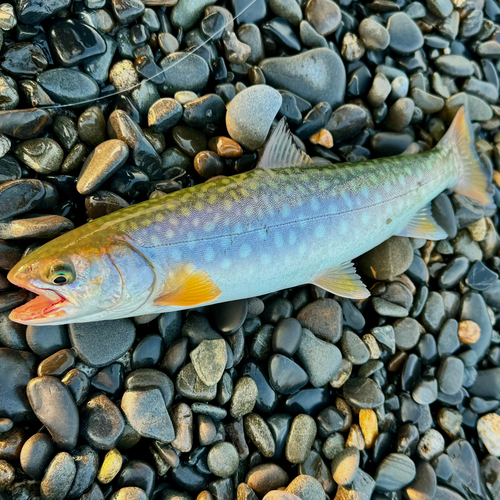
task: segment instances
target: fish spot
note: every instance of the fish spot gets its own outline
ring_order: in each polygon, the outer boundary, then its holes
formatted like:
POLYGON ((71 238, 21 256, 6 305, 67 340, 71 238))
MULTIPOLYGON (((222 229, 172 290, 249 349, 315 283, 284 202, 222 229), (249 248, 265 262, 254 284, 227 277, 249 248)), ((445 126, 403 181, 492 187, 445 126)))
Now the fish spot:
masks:
POLYGON ((271 262, 271 258, 268 253, 263 253, 262 255, 261 253, 260 260, 262 265, 269 265, 271 262))
POLYGON ((291 209, 288 205, 284 205, 281 210, 281 213, 283 217, 288 218, 291 214, 291 209))
POLYGON ((171 229, 168 229, 166 232, 166 237, 169 238, 173 238, 175 236, 175 232, 171 229))
POLYGON ((186 217, 190 215, 190 210, 186 207, 182 207, 181 209, 181 213, 185 216, 186 216, 186 217))
POLYGON ((311 201, 311 206, 312 210, 316 211, 319 210, 320 206, 320 204, 317 198, 313 198, 311 201))
POLYGON ((204 258, 206 262, 211 262, 213 261, 215 257, 215 253, 212 247, 207 247, 205 250, 204 254, 204 258))
POLYGON ((290 245, 294 245, 296 243, 297 239, 297 235, 294 231, 290 231, 288 235, 288 240, 290 245))
POLYGON ((277 248, 281 248, 284 246, 284 242, 282 234, 278 232, 276 232, 274 236, 274 243, 277 248))
POLYGON ((192 223, 194 227, 198 227, 199 226, 201 221, 200 220, 199 218, 194 218, 192 221, 192 223))
POLYGON ((248 217, 252 216, 254 213, 254 209, 251 205, 247 205, 249 206, 246 206, 244 212, 245 210, 245 215, 248 217))
POLYGON ((319 239, 324 237, 326 233, 326 229, 324 225, 320 224, 316 226, 314 230, 315 237, 319 239))
POLYGON ((386 222, 386 223, 388 226, 391 222, 392 224, 392 219, 390 218, 388 218, 386 222))
POLYGON ((239 254, 242 259, 243 259, 248 257, 251 253, 251 246, 248 244, 244 244, 240 247, 239 254))
POLYGON ((227 258, 225 258, 221 261, 220 265, 222 269, 226 270, 230 268, 232 264, 231 260, 227 258))
POLYGON ((171 259, 176 261, 180 261, 182 257, 182 254, 179 248, 173 247, 171 250, 170 255, 171 259))

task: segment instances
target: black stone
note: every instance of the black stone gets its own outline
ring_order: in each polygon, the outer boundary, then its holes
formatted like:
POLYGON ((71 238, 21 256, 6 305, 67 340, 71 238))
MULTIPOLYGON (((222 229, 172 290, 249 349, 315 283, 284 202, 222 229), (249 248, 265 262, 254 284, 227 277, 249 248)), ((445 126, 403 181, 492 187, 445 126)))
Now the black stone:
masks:
POLYGON ((454 210, 450 198, 446 194, 442 193, 432 201, 432 213, 435 220, 439 226, 445 230, 450 239, 456 236, 458 228, 454 210))
POLYGON ((318 132, 323 128, 324 128, 332 116, 332 109, 329 103, 325 102, 320 102, 311 109, 304 118, 302 123, 295 131, 296 135, 302 139, 306 139, 318 132))
POLYGON ((382 460, 377 469, 374 476, 376 483, 375 487, 378 491, 387 492, 397 491, 411 483, 416 475, 416 469, 415 465, 411 459, 405 455, 400 453, 392 453, 382 460))
POLYGON ((77 405, 80 405, 86 398, 89 393, 90 389, 90 380, 88 376, 82 371, 78 369, 73 369, 68 372, 64 377, 62 381, 69 389, 77 405))
POLYGON ((106 43, 97 30, 90 26, 73 19, 65 19, 56 22, 51 27, 49 31, 49 40, 55 56, 59 63, 66 67, 77 66, 87 59, 101 54, 106 51, 106 43))
POLYGON ((203 490, 207 489, 208 485, 208 476, 200 472, 196 468, 181 463, 176 467, 171 469, 169 473, 172 480, 181 490, 194 495, 203 490))
POLYGON ((245 299, 223 303, 213 306, 212 310, 215 326, 219 331, 225 334, 229 334, 235 331, 242 326, 246 318, 248 310, 248 301, 245 299))
POLYGON ((125 164, 110 178, 109 185, 110 190, 115 192, 127 200, 136 200, 145 195, 149 187, 149 176, 140 169, 134 166, 125 164))
POLYGON ((318 432, 321 438, 326 438, 331 434, 335 432, 340 431, 344 425, 344 419, 334 407, 327 407, 319 413, 316 418, 318 427, 318 432))
POLYGON ((172 404, 174 397, 174 385, 171 379, 161 371, 149 368, 133 370, 127 377, 125 383, 125 390, 145 389, 151 387, 155 387, 159 389, 165 401, 165 404, 167 408, 172 404))
POLYGON ((417 347, 418 354, 422 363, 425 364, 430 364, 434 363, 437 359, 438 355, 437 344, 434 336, 426 333, 422 335, 418 344, 417 347))
POLYGON ((28 42, 10 44, 3 54, 3 59, 0 65, 5 72, 15 77, 22 78, 34 78, 40 73, 46 69, 48 62, 42 49, 38 46, 28 42))
POLYGON ((272 460, 280 460, 283 456, 287 439, 293 418, 291 415, 282 413, 277 413, 268 418, 266 422, 269 427, 275 443, 275 453, 272 458, 272 460))
POLYGON ((159 335, 147 335, 141 339, 139 343, 135 347, 132 352, 132 356, 131 361, 133 369, 153 367, 159 362, 163 355, 165 350, 165 345, 161 336, 159 335))
POLYGON ((280 353, 289 356, 293 356, 299 347, 302 334, 302 325, 294 318, 284 318, 277 323, 272 334, 272 348, 275 353, 280 353))
POLYGON ((21 451, 20 459, 20 463, 23 470, 30 478, 37 480, 42 480, 46 468, 57 452, 57 446, 48 434, 40 433, 34 434, 25 442, 21 451))
POLYGON ((210 123, 218 123, 225 115, 226 108, 224 102, 220 96, 216 94, 207 94, 184 105, 183 119, 187 125, 200 127, 210 123))
POLYGON ((151 465, 141 460, 130 460, 122 469, 116 480, 116 488, 122 488, 132 486, 140 488, 145 491, 148 498, 152 498, 156 480, 156 475, 154 470, 151 465))
POLYGON ((420 376, 421 370, 421 363, 420 358, 416 355, 412 353, 408 357, 405 362, 403 366, 401 377, 401 386, 404 391, 411 391, 413 386, 420 376))
POLYGON ((498 279, 498 275, 485 266, 485 264, 477 260, 471 267, 469 271, 465 280, 466 284, 474 290, 482 292, 486 290, 498 279))
POLYGON ((70 6, 72 0, 43 0, 43 2, 39 1, 24 1, 18 0, 16 3, 16 11, 19 23, 20 22, 27 25, 38 25, 44 20, 49 18, 57 14, 62 10, 70 6))
POLYGON ((250 23, 257 24, 265 18, 267 14, 267 4, 265 0, 258 0, 252 3, 250 0, 231 0, 231 10, 235 17, 237 24, 248 24, 250 23))
POLYGON ((322 388, 315 388, 313 389, 303 389, 287 398, 284 403, 283 409, 289 413, 295 415, 303 413, 313 416, 329 405, 330 397, 328 389, 322 388))
POLYGON ((384 396, 382 392, 375 382, 369 378, 355 377, 347 380, 343 387, 343 391, 344 397, 349 404, 355 408, 362 409, 369 409, 378 407, 384 403, 384 396))
POLYGON ((481 203, 465 196, 458 194, 453 194, 451 198, 455 211, 455 215, 457 222, 458 229, 464 228, 470 225, 480 219, 484 216, 484 208, 481 203))
POLYGON ((446 289, 452 288, 458 284, 462 278, 466 275, 469 268, 470 262, 466 257, 462 256, 457 256, 450 261, 444 269, 439 278, 438 282, 441 288, 446 289))
POLYGON ((460 309, 460 320, 471 320, 479 325, 481 332, 480 339, 475 343, 470 345, 470 348, 476 352, 479 361, 481 361, 489 348, 492 336, 492 326, 484 299, 479 293, 472 291, 463 294, 460 309))
POLYGON ((273 38, 276 42, 276 43, 293 52, 297 52, 301 50, 301 46, 300 41, 287 20, 282 17, 275 17, 262 25, 261 30, 273 38))
POLYGON ((86 444, 73 451, 72 456, 76 466, 76 474, 70 489, 67 494, 67 498, 71 499, 80 497, 90 486, 94 481, 97 475, 99 466, 99 457, 96 451, 86 444))
POLYGON ((401 393, 399 396, 400 407, 397 413, 399 420, 403 423, 409 422, 416 424, 421 416, 422 410, 419 404, 414 401, 409 394, 405 393, 401 393))
POLYGON ((258 394, 255 409, 258 411, 265 413, 269 413, 273 412, 277 405, 278 401, 277 394, 271 386, 267 377, 267 376, 261 366, 254 361, 246 361, 242 367, 242 376, 248 376, 252 378, 256 384, 258 389, 258 394))
POLYGON ((94 376, 91 379, 91 384, 96 390, 105 392, 109 394, 114 395, 122 389, 124 381, 124 369, 122 363, 112 363, 101 370, 94 376))
POLYGON ((279 354, 274 354, 269 360, 269 366, 268 366, 270 382, 274 389, 281 394, 293 394, 302 388, 309 380, 307 373, 295 362, 283 355, 279 354))

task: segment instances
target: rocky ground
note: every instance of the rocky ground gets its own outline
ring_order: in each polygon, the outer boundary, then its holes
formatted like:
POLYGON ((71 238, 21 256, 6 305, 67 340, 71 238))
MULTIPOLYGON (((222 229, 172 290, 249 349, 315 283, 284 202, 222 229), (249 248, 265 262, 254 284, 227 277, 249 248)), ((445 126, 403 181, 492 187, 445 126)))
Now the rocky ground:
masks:
POLYGON ((500 8, 496 0, 362 0, 226 0, 18 0, 0 5, 0 388, 0 500, 70 499, 157 500, 325 500, 492 500, 500 498, 500 336, 497 330, 500 307, 499 254, 500 116, 499 96, 500 8), (126 206, 218 177, 253 169, 259 152, 275 122, 285 115, 298 143, 319 165, 426 151, 437 143, 461 105, 465 105, 473 123, 479 157, 492 175, 493 204, 487 207, 447 191, 433 202, 434 215, 449 237, 440 243, 395 237, 357 260, 357 266, 373 297, 356 303, 308 286, 189 312, 58 327, 25 327, 8 321, 9 311, 27 299, 27 293, 8 285, 5 273, 29 250, 73 227, 126 206))

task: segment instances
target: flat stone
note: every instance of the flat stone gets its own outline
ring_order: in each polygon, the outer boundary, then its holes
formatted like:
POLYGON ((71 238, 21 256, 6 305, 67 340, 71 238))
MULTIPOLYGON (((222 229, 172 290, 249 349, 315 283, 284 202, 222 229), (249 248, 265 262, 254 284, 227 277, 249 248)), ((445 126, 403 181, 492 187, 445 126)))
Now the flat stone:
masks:
POLYGON ((78 70, 63 68, 57 68, 42 72, 37 76, 37 81, 52 99, 56 102, 62 104, 75 104, 79 102, 88 101, 99 96, 99 87, 96 81, 86 74, 78 70))
POLYGON ((384 404, 384 396, 382 392, 375 382, 371 378, 357 377, 347 380, 343 387, 343 391, 344 397, 349 404, 354 407, 360 409, 372 409, 384 404))
POLYGON ((403 55, 409 55, 420 49, 424 43, 424 38, 417 24, 404 12, 399 12, 394 14, 388 19, 387 28, 390 38, 389 47, 394 51, 403 55))
POLYGON ((314 478, 310 476, 306 475, 297 475, 291 482, 287 487, 285 491, 288 493, 291 493, 297 496, 303 500, 314 500, 321 499, 325 494, 321 483, 314 478))
POLYGON ((285 470, 275 463, 267 463, 258 465, 250 469, 245 478, 245 482, 256 494, 263 496, 269 494, 269 492, 285 487, 289 482, 289 477, 285 470))
POLYGON ((297 315, 297 320, 301 323, 303 327, 307 328, 319 338, 332 343, 336 343, 342 337, 342 309, 338 302, 332 299, 318 299, 301 309, 297 315))
POLYGON ((282 394, 292 394, 302 388, 309 380, 307 373, 296 363, 292 360, 280 354, 274 354, 269 360, 268 366, 270 383, 275 390, 282 394))
POLYGON ((253 410, 258 396, 258 387, 252 378, 248 377, 242 377, 236 382, 231 400, 230 413, 233 418, 240 418, 253 410))
POLYGON ((233 444, 226 442, 220 442, 212 446, 207 456, 207 464, 211 472, 217 476, 225 478, 231 476, 237 470, 239 463, 239 459, 237 451, 233 444))
POLYGON ((335 482, 340 485, 344 485, 351 483, 359 467, 360 457, 359 450, 354 447, 347 447, 333 458, 331 466, 332 472, 332 476, 335 482))
POLYGON ((285 452, 287 460, 292 463, 296 464, 304 462, 307 458, 311 450, 317 431, 316 421, 310 416, 305 414, 301 414, 296 416, 292 422, 286 444, 285 452))
POLYGON ((169 443, 175 438, 175 434, 171 419, 168 413, 163 396, 160 390, 155 388, 150 389, 132 390, 127 390, 123 395, 121 402, 121 407, 126 416, 129 423, 141 436, 154 439, 164 443, 169 443))
POLYGON ((450 356, 442 360, 437 372, 437 378, 440 391, 449 395, 456 394, 460 389, 462 385, 464 377, 464 364, 458 357, 450 356))
POLYGON ((306 3, 304 13, 308 21, 321 36, 328 36, 337 30, 341 21, 341 11, 337 4, 330 0, 311 0, 306 3))
POLYGON ((40 180, 32 179, 20 179, 5 182, 0 185, 0 220, 4 220, 31 210, 39 204, 45 195, 45 189, 43 184, 40 180))
POLYGON ((182 368, 177 376, 176 383, 176 389, 180 394, 189 399, 197 401, 209 401, 215 398, 217 393, 217 385, 208 386, 200 380, 192 363, 189 363, 182 368))
POLYGON ((129 350, 135 339, 135 327, 132 321, 128 319, 121 319, 102 322, 76 323, 71 324, 69 328, 69 336, 71 344, 80 358, 85 362, 90 365, 98 368, 110 364, 118 359, 129 350))
POLYGON ((411 483, 414 479, 416 475, 416 468, 414 462, 408 457, 401 453, 392 453, 385 457, 377 468, 374 477, 376 484, 375 488, 379 491, 386 492, 397 491, 411 483))
POLYGON ((70 6, 71 2, 70 0, 48 0, 43 2, 16 2, 16 11, 19 22, 31 26, 40 24, 44 20, 49 18, 57 14, 62 10, 70 6))
POLYGON ((99 457, 96 451, 86 444, 75 449, 72 454, 76 469, 74 480, 68 493, 67 494, 67 498, 79 498, 91 485, 94 481, 97 475, 99 463, 99 457))
POLYGON ((52 436, 55 442, 61 449, 71 451, 76 446, 79 430, 79 416, 77 408, 73 398, 68 388, 56 378, 51 376, 44 376, 31 379, 26 389, 30 404, 36 416, 45 426, 52 436))
POLYGON ((480 438, 483 443, 490 454, 497 457, 500 457, 500 416, 495 413, 490 413, 482 416, 477 423, 477 431, 480 438))
POLYGON ((296 94, 310 102, 314 105, 320 102, 326 101, 334 108, 342 104, 345 90, 345 69, 340 57, 333 51, 327 48, 315 48, 294 56, 269 58, 263 60, 259 65, 265 76, 268 83, 276 88, 287 90, 296 94), (332 86, 331 81, 336 81, 336 85, 332 86))
POLYGON ((222 376, 227 362, 226 342, 221 338, 216 340, 204 340, 190 353, 190 357, 199 379, 207 386, 212 386, 218 383, 222 376))
POLYGON ((18 159, 37 172, 43 174, 50 174, 58 171, 64 158, 64 153, 62 149, 55 140, 47 138, 40 138, 38 139, 33 139, 20 143, 16 148, 15 153, 18 159))
POLYGON ((300 343, 297 354, 298 359, 309 375, 309 382, 315 387, 320 387, 326 384, 333 378, 340 368, 342 357, 340 350, 335 346, 323 340, 317 338, 313 333, 306 329, 303 329, 300 343))
POLYGON ((72 456, 66 452, 61 452, 56 455, 47 468, 43 478, 40 484, 40 490, 43 500, 64 500, 72 485, 76 472, 76 467, 72 456))
POLYGON ((257 448, 262 455, 268 458, 273 457, 276 450, 274 439, 269 426, 261 416, 255 413, 251 413, 244 418, 244 425, 245 433, 257 448))
POLYGON ((0 132, 14 137, 23 140, 31 139, 43 133, 46 128, 52 123, 52 118, 48 111, 41 109, 34 109, 0 111, 0 132))
POLYGON ((345 329, 341 341, 342 352, 345 358, 354 365, 362 365, 367 362, 370 357, 370 352, 367 346, 357 334, 348 329, 345 329))
POLYGON ((47 467, 57 452, 57 448, 54 442, 49 435, 42 433, 36 433, 31 436, 23 445, 20 456, 20 463, 23 470, 30 478, 37 480, 41 480, 47 467))
POLYGON ((163 58, 160 62, 160 66, 163 71, 165 82, 159 87, 162 92, 168 95, 173 95, 177 92, 183 90, 187 90, 195 92, 200 92, 206 86, 209 76, 209 67, 203 58, 196 54, 190 54, 188 58, 184 52, 175 52, 163 58), (175 64, 175 69, 169 70, 170 67, 174 68, 175 64))

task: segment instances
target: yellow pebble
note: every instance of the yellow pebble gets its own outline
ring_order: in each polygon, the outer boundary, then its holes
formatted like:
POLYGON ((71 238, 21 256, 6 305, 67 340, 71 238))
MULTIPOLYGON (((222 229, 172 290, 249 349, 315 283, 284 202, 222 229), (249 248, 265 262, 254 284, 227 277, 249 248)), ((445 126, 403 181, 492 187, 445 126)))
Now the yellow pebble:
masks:
POLYGON ((459 323, 458 336, 461 343, 466 344, 475 344, 479 340, 481 335, 481 331, 480 326, 476 323, 470 320, 464 320, 459 323))
POLYGON ((484 240, 486 236, 487 228, 486 220, 484 217, 469 225, 467 228, 471 236, 475 241, 480 242, 484 240))
POLYGON ((374 445, 375 441, 378 436, 378 422, 377 417, 375 413, 372 409, 362 409, 359 413, 359 424, 361 428, 364 438, 365 442, 365 448, 369 449, 374 445))
POLYGON ((361 451, 365 448, 365 442, 363 434, 360 428, 357 424, 353 424, 350 429, 348 437, 345 444, 346 447, 354 447, 361 451))
POLYGON ((119 472, 123 463, 123 459, 121 453, 115 448, 109 451, 105 456, 98 475, 97 480, 103 484, 107 484, 111 482, 116 476, 119 472))
POLYGON ((494 170, 493 173, 493 180, 495 184, 499 187, 500 187, 500 172, 496 170, 494 170))
POLYGON ((333 147, 334 143, 332 135, 329 131, 325 129, 321 129, 320 131, 310 137, 309 139, 312 144, 316 144, 329 148, 333 147))

